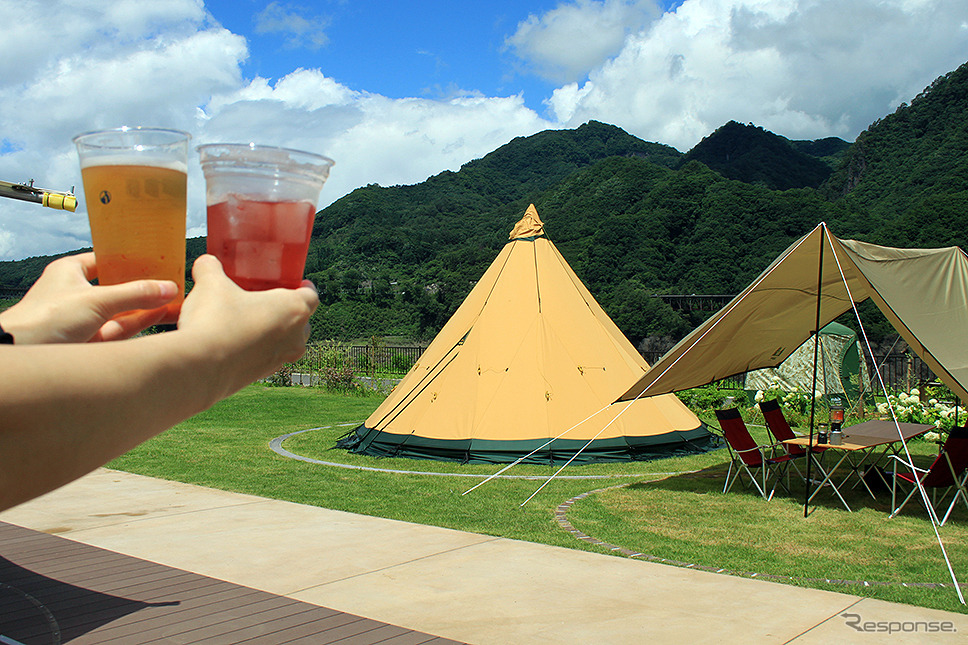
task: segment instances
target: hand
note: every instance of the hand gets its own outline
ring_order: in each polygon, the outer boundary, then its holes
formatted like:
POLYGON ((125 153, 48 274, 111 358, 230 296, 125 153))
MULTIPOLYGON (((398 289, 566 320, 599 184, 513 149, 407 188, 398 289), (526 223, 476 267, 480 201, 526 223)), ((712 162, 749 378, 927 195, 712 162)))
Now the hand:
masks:
POLYGON ((193 266, 194 286, 182 306, 177 333, 187 338, 216 363, 221 363, 221 377, 229 393, 275 372, 283 363, 295 361, 302 356, 311 331, 309 319, 319 302, 318 293, 311 282, 305 280, 298 289, 274 289, 266 291, 245 291, 227 277, 218 259, 211 255, 201 255, 193 266))
POLYGON ((14 336, 15 344, 66 343, 117 340, 131 337, 149 326, 160 323, 167 312, 158 309, 177 296, 177 284, 166 280, 142 280, 114 285, 95 286, 90 283, 97 275, 95 256, 90 252, 62 258, 51 262, 21 301, 0 315, 0 325, 14 336), (133 312, 117 318, 123 312, 133 312))

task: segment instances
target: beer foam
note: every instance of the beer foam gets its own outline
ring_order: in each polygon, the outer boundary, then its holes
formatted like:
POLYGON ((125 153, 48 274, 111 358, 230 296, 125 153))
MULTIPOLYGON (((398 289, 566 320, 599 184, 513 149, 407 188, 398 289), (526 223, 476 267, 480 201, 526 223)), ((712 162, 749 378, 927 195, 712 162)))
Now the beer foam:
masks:
POLYGON ((168 169, 187 174, 187 162, 176 160, 147 151, 132 151, 132 153, 100 155, 89 156, 81 159, 80 168, 84 168, 100 166, 148 166, 168 169))

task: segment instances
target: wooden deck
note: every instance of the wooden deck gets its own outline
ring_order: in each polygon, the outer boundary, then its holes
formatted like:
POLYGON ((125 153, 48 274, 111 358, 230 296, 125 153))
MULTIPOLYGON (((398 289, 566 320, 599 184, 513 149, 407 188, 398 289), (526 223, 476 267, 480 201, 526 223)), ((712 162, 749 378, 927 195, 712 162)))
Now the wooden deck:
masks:
POLYGON ((149 643, 268 644, 300 643, 358 645, 451 645, 453 641, 283 597, 0 522, 0 645, 68 643, 115 643, 120 645, 149 643))

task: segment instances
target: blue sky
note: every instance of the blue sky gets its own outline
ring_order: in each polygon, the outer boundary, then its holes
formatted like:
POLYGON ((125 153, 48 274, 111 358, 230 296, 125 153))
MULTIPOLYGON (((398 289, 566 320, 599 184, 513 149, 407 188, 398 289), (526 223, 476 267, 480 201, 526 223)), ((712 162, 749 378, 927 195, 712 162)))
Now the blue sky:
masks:
MULTIPOLYGON (((595 0, 534 0, 478 2, 337 0, 0 0, 0 13, 17 16, 0 33, 0 178, 57 189, 78 188, 79 212, 71 214, 0 199, 0 261, 73 250, 90 244, 77 158, 70 138, 81 131, 125 125, 154 125, 190 131, 194 142, 254 142, 302 149, 331 156, 337 162, 317 204, 321 208, 361 186, 413 184, 476 159, 516 138, 548 129, 575 128, 591 119, 613 124, 638 137, 686 151, 728 120, 755 124, 794 140, 837 136, 851 141, 865 128, 968 59, 968 3, 963 0, 595 0)), ((190 157, 188 226, 190 236, 205 235, 204 183, 196 159, 190 157)))
POLYGON ((218 21, 235 33, 246 34, 251 55, 242 68, 247 75, 280 78, 299 67, 323 68, 328 76, 354 90, 374 92, 392 98, 416 97, 442 99, 459 92, 478 92, 491 96, 524 93, 526 106, 541 111, 543 99, 555 89, 555 85, 523 70, 504 42, 530 14, 539 14, 558 6, 555 0, 520 2, 503 1, 466 3, 441 0, 420 2, 352 1, 327 0, 289 5, 251 0, 214 0, 205 5, 218 21), (284 19, 297 15, 305 21, 306 32, 286 31, 284 19))

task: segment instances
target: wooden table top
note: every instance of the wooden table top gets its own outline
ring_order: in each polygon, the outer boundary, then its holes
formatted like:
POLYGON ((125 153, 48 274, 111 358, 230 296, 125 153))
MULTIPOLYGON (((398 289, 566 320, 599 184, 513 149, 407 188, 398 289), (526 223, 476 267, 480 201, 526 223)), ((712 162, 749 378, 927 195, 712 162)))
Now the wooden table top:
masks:
MULTIPOLYGON (((871 420, 842 429, 843 435, 843 442, 838 445, 826 443, 818 443, 814 434, 814 446, 844 450, 862 450, 877 446, 900 441, 903 436, 904 441, 936 428, 932 424, 896 423, 888 420, 871 420)), ((805 446, 810 445, 810 439, 806 436, 800 436, 793 439, 782 441, 787 444, 805 446)))

